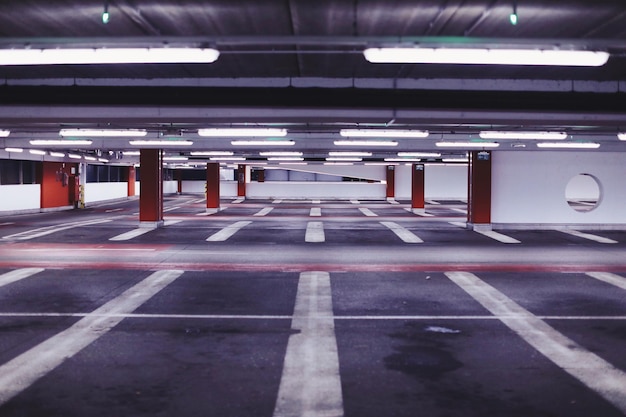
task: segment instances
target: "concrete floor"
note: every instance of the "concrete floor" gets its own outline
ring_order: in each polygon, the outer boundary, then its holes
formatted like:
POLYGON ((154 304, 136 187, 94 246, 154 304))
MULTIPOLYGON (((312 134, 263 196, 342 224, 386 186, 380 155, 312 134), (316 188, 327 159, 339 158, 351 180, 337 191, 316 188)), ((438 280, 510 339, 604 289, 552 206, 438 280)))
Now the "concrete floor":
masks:
POLYGON ((428 204, 425 217, 408 212, 408 202, 351 201, 223 201, 223 211, 207 216, 200 196, 179 196, 166 199, 166 227, 153 230, 138 228, 137 200, 66 212, 0 217, 0 416, 341 416, 623 416, 626 409, 626 232, 608 231, 572 235, 561 231, 506 231, 488 236, 464 229, 463 202, 428 204))

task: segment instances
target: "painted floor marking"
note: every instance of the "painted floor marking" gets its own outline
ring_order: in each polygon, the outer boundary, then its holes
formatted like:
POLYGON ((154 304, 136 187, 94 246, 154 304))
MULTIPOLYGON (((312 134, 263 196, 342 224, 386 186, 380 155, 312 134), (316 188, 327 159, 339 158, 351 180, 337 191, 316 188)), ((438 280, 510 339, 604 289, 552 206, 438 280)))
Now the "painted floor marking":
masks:
POLYGON ((111 219, 103 219, 99 220, 95 220, 79 222, 68 223, 43 227, 11 235, 5 236, 2 238, 9 240, 13 239, 18 240, 28 240, 52 234, 61 231, 79 227, 105 223, 113 221, 111 219))
POLYGON ((256 216, 265 216, 270 213, 273 209, 273 207, 265 207, 258 212, 253 215, 256 216))
POLYGON ((312 200, 312 204, 321 204, 321 200, 312 200))
POLYGON ((163 225, 167 227, 167 226, 171 226, 182 222, 182 220, 165 220, 163 225))
POLYGON ((323 222, 308 222, 305 235, 305 242, 314 243, 320 243, 325 242, 325 235, 324 231, 323 222))
POLYGON ((377 217, 378 215, 370 210, 371 209, 365 208, 360 207, 359 210, 360 212, 366 216, 371 217, 377 217))
POLYGON ((558 229, 558 231, 578 237, 594 241, 600 243, 610 244, 614 244, 618 243, 617 241, 603 237, 570 229, 558 229))
POLYGON ((222 207, 215 209, 211 209, 210 211, 206 211, 201 213, 197 213, 196 216, 209 216, 217 213, 221 211, 223 211, 227 209, 227 207, 222 207))
POLYGON ((322 215, 321 208, 317 207, 315 207, 310 209, 310 213, 309 216, 312 217, 318 217, 322 215))
POLYGON ((390 198, 387 198, 387 202, 391 204, 392 204, 396 205, 401 204, 392 197, 388 197, 390 198))
POLYGON ((11 360, 0 367, 0 405, 4 404, 63 363, 67 359, 72 357, 102 336, 122 321, 124 317, 116 317, 111 315, 117 313, 122 314, 132 312, 180 276, 185 271, 171 270, 163 270, 152 274, 114 299, 108 302, 67 329, 59 333, 11 360))
POLYGON ((181 206, 175 206, 171 207, 165 208, 164 207, 163 212, 167 212, 176 210, 181 208, 181 206))
POLYGON ((459 227, 463 228, 467 228, 467 223, 465 222, 447 222, 450 224, 459 227))
POLYGON ((426 200, 424 201, 428 204, 435 205, 439 205, 442 204, 438 202, 433 200, 426 200))
POLYGON ((277 199, 273 200, 272 204, 279 204, 284 200, 280 199, 277 199))
POLYGON ((42 268, 23 268, 12 271, 0 275, 0 287, 4 286, 23 279, 27 278, 45 270, 42 268))
POLYGON ((350 202, 351 203, 356 205, 360 204, 360 201, 355 199, 351 199, 350 202))
POLYGON ((598 356, 579 345, 556 330, 508 297, 473 274, 468 272, 448 272, 444 274, 493 314, 499 317, 502 322, 538 351, 565 371, 607 400, 622 412, 626 414, 626 373, 618 369, 598 356))
POLYGON ((148 227, 144 228, 139 228, 120 234, 109 239, 109 241, 126 241, 131 240, 136 237, 140 236, 149 232, 156 230, 156 228, 148 227))
POLYGON ((225 241, 231 237, 241 229, 246 226, 252 223, 251 221, 239 221, 228 226, 217 232, 206 239, 206 241, 213 242, 218 242, 225 241))
POLYGON ((506 235, 493 231, 483 231, 475 230, 475 232, 505 244, 519 244, 522 243, 518 240, 506 235))
POLYGON ((245 198, 239 198, 234 200, 230 203, 233 204, 239 204, 245 201, 245 198))
POLYGON ((115 209, 111 209, 105 210, 105 213, 109 213, 121 211, 125 210, 122 208, 117 208, 115 209))
POLYGON ((427 213, 421 209, 415 209, 408 207, 403 209, 407 211, 407 212, 423 217, 432 217, 435 215, 428 213, 427 213))
POLYGON ((455 211, 461 213, 466 214, 468 213, 466 209, 455 208, 451 208, 452 211, 455 211))
POLYGON ((607 272, 587 272, 586 275, 610 284, 620 288, 626 290, 626 278, 619 275, 607 272))
POLYGON ((330 276, 327 272, 304 272, 300 274, 291 328, 296 332, 289 337, 278 394, 273 416, 278 417, 307 416, 336 417, 344 415, 338 353, 333 316, 330 276))
POLYGON ((423 243, 423 240, 416 235, 412 232, 402 226, 401 226, 394 222, 379 222, 383 225, 388 228, 398 236, 403 242, 408 243, 423 243))

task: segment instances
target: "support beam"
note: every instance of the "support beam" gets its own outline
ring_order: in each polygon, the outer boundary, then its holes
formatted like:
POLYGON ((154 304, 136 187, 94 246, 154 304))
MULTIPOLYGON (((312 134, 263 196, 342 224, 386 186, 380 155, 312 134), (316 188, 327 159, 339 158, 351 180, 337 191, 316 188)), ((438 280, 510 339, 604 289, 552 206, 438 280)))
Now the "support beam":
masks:
POLYGON ((468 195, 468 226, 474 229, 491 229, 491 169, 492 155, 491 151, 472 151, 469 156, 468 195))
POLYGON ((424 164, 412 164, 412 203, 411 207, 414 212, 419 211, 423 212, 425 208, 425 168, 424 164))
POLYGON ((163 188, 162 165, 163 153, 161 149, 141 149, 140 154, 140 226, 151 227, 159 227, 163 225, 163 188))
POLYGON ((206 209, 208 213, 213 212, 219 211, 220 207, 220 163, 207 163, 207 173, 206 196, 206 209))
POLYGON ((127 170, 127 195, 128 197, 132 197, 136 195, 136 170, 134 166, 129 166, 127 170))

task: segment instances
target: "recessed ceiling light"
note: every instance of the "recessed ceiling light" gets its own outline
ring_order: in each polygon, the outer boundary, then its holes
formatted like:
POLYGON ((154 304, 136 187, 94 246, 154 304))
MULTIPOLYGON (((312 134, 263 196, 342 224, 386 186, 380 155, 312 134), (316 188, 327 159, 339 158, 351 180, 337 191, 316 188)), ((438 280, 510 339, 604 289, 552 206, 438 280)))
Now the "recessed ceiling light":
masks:
POLYGON ((339 146, 369 146, 378 147, 387 146, 391 147, 399 145, 397 141, 369 141, 347 140, 337 140, 339 141, 334 141, 334 145, 339 146))
POLYGON ((283 137, 287 135, 287 129, 267 128, 207 128, 198 130, 198 135, 205 137, 283 137))
POLYGON ((183 140, 137 140, 133 141, 129 141, 129 144, 133 146, 188 146, 193 145, 193 141, 183 140))
POLYGON ((142 137, 147 135, 147 131, 143 130, 133 129, 62 129, 59 133, 60 136, 68 137, 142 137))
POLYGON ((483 139, 494 139, 533 140, 562 140, 567 139, 567 133, 563 132, 550 132, 546 131, 538 132, 521 131, 517 132, 513 131, 483 131, 478 134, 483 139))
POLYGON ((429 132, 421 130, 410 130, 388 129, 340 129, 340 135, 344 137, 384 137, 407 138, 425 138, 429 136, 429 132))
POLYGON ((243 140, 237 141, 231 141, 231 145, 236 146, 291 146, 295 145, 295 141, 283 140, 263 140, 259 141, 251 140, 243 140))
POLYGON ((448 147, 469 148, 495 148, 499 146, 499 143, 495 142, 475 142, 469 141, 467 142, 437 142, 436 145, 438 147, 448 147))
POLYGON ((8 137, 10 135, 10 131, 8 130, 0 130, 0 137, 8 137))
POLYGON ((542 148, 546 148, 569 149, 596 149, 600 147, 600 143, 584 142, 574 142, 566 143, 562 142, 550 143, 547 142, 543 143, 537 143, 537 147, 542 148))
POLYGON ((91 140, 80 140, 64 139, 66 140, 60 139, 53 140, 30 140, 29 143, 36 146, 70 146, 89 145, 93 144, 91 140))

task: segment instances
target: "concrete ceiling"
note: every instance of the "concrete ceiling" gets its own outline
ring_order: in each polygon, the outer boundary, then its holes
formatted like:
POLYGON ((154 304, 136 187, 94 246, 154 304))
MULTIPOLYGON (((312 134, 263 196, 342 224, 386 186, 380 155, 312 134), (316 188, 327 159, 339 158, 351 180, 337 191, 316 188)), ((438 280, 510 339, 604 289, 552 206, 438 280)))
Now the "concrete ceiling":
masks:
MULTIPOLYGON (((568 141, 593 141, 601 143, 600 151, 624 151, 626 143, 617 139, 617 133, 626 129, 626 3, 616 0, 554 2, 517 0, 518 25, 508 22, 514 1, 326 0, 215 0, 114 0, 106 1, 50 0, 6 0, 0 3, 0 48, 102 46, 215 46, 221 54, 214 64, 0 66, 0 128, 12 130, 10 137, 0 140, 4 146, 28 147, 31 138, 55 138, 61 127, 119 127, 148 129, 149 137, 182 136, 195 142, 189 147, 170 149, 173 154, 192 150, 232 150, 244 156, 257 156, 259 148, 235 149, 228 139, 199 138, 198 127, 256 125, 285 127, 296 145, 287 150, 300 150, 309 158, 320 158, 336 148, 333 144, 342 128, 386 127, 405 129, 425 129, 431 132, 428 139, 401 140, 393 150, 372 149, 373 159, 387 157, 401 151, 434 151, 438 141, 476 139, 480 130, 555 130, 568 132, 568 141), (608 51, 612 55, 606 65, 594 68, 413 64, 371 64, 361 54, 370 45, 432 45, 521 46, 533 48, 570 48, 608 51), (106 3, 111 17, 106 25, 101 17, 106 3)), ((128 140, 96 139, 85 151, 129 149, 128 140)), ((534 141, 502 142, 500 149, 537 150, 534 141)), ((443 153, 462 154, 466 149, 458 148, 443 153)))

